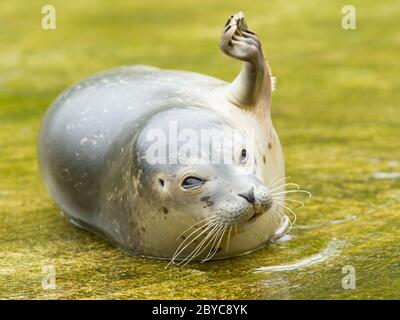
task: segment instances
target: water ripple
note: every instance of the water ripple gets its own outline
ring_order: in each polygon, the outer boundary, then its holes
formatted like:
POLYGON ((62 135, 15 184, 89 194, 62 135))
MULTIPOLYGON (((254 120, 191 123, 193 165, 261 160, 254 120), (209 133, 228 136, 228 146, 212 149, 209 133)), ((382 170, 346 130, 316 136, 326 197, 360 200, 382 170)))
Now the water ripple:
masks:
POLYGON ((358 217, 355 215, 349 215, 341 219, 332 220, 327 222, 323 224, 307 225, 298 225, 293 227, 293 229, 309 229, 325 227, 326 226, 339 224, 354 220, 358 217))
POLYGON ((344 242, 334 238, 330 240, 330 241, 325 249, 320 252, 316 254, 301 260, 288 264, 274 266, 270 266, 260 267, 255 270, 256 272, 273 271, 290 271, 299 269, 311 266, 325 261, 340 252, 344 246, 344 242))
POLYGON ((373 173, 372 177, 376 179, 399 179, 400 177, 400 172, 376 172, 374 173, 373 173))

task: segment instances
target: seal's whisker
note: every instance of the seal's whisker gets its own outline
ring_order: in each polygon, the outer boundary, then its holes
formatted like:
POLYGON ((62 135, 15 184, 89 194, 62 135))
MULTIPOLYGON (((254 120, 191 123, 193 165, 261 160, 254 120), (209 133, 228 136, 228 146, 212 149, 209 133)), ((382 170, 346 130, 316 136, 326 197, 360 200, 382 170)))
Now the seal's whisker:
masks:
POLYGON ((278 180, 277 179, 273 180, 269 186, 270 187, 277 184, 278 183, 282 181, 286 180, 290 178, 290 176, 287 176, 278 180))
POLYGON ((214 236, 211 244, 210 249, 208 253, 204 259, 201 262, 207 261, 207 257, 208 258, 215 247, 215 245, 217 242, 218 237, 224 226, 225 225, 221 224, 219 229, 216 232, 214 236))
MULTIPOLYGON (((208 247, 210 247, 210 249, 206 256, 206 257, 211 253, 209 252, 213 249, 216 242, 216 240, 218 237, 218 235, 223 227, 223 226, 221 223, 218 228, 215 230, 213 230, 213 235, 209 240, 204 248, 205 250, 208 247)), ((201 263, 204 262, 205 259, 203 259, 202 258, 201 263)))
POLYGON ((198 248, 200 249, 196 250, 196 253, 191 256, 189 260, 185 263, 185 265, 198 256, 208 247, 213 240, 216 235, 219 231, 221 227, 221 224, 218 224, 216 227, 211 230, 211 231, 203 241, 202 246, 202 248, 198 248), (199 250, 202 249, 201 251, 199 250))
POLYGON ((203 263, 209 259, 207 258, 211 255, 215 248, 219 238, 219 236, 223 229, 224 225, 221 225, 220 227, 215 233, 213 237, 212 241, 210 241, 210 247, 208 252, 206 256, 201 261, 201 263, 203 263))
POLYGON ((279 186, 274 188, 275 189, 270 190, 270 192, 272 192, 283 187, 291 186, 295 186, 299 191, 300 187, 298 184, 294 183, 286 183, 284 184, 283 184, 279 186))
MULTIPOLYGON (((183 251, 184 251, 186 247, 181 249, 178 253, 177 251, 179 250, 179 246, 176 252, 170 262, 167 266, 171 263, 174 263, 175 265, 175 261, 183 251)), ((190 255, 186 257, 182 259, 183 260, 178 263, 179 266, 182 263, 187 260, 190 255)), ((194 240, 194 238, 192 242, 191 240, 187 245, 190 245, 194 240)), ((180 247, 182 247, 183 244, 186 244, 184 243, 182 243, 180 247)))
MULTIPOLYGON (((191 236, 196 234, 196 232, 204 231, 206 229, 213 223, 218 221, 218 217, 213 217, 213 219, 208 219, 208 220, 204 222, 204 224, 197 227, 187 236, 184 237, 187 239, 189 239, 191 236)), ((177 241, 179 239, 178 237, 177 241)))
POLYGON ((204 262, 208 255, 210 254, 214 247, 216 243, 218 236, 218 235, 221 230, 223 226, 222 224, 221 224, 218 229, 219 230, 216 230, 213 236, 210 240, 208 244, 206 244, 210 246, 210 247, 208 252, 206 256, 206 258, 202 259, 201 262, 204 262))
MULTIPOLYGON (((297 207, 297 209, 301 208, 305 206, 303 202, 293 199, 286 197, 285 196, 284 201, 289 201, 294 202, 300 204, 300 207, 297 207)), ((282 199, 276 198, 272 198, 275 200, 280 200, 282 199)))
POLYGON ((230 237, 233 225, 232 227, 231 225, 229 231, 228 235, 227 240, 226 252, 228 253, 229 251, 230 237))
POLYGON ((210 216, 212 217, 208 217, 199 221, 188 228, 179 235, 176 240, 178 240, 180 237, 193 228, 197 225, 203 222, 210 220, 216 219, 219 217, 215 216, 210 216))
POLYGON ((201 262, 204 262, 213 258, 213 257, 218 251, 220 245, 224 236, 227 226, 228 225, 225 225, 223 230, 222 231, 218 236, 220 239, 211 256, 207 257, 201 262))
POLYGON ((216 225, 219 223, 215 220, 211 220, 213 221, 206 223, 206 225, 199 229, 197 229, 191 232, 184 240, 177 249, 175 254, 174 257, 176 257, 189 245, 199 237, 203 234, 207 232, 211 229, 216 225), (182 250, 178 252, 183 245, 184 247, 185 243, 186 245, 182 250), (197 232, 201 232, 200 233, 196 235, 197 232), (193 238, 192 240, 192 236, 196 236, 193 238), (189 243, 186 242, 190 241, 189 242, 189 243))
POLYGON ((175 252, 171 260, 166 267, 167 267, 172 263, 173 263, 176 258, 194 241, 203 234, 212 228, 217 224, 218 224, 218 221, 212 220, 212 221, 208 223, 206 228, 200 233, 192 239, 191 240, 192 235, 198 231, 200 231, 198 229, 194 230, 178 247, 175 252), (188 241, 189 241, 186 245, 184 244, 188 241))
POLYGON ((220 248, 221 243, 225 235, 226 230, 228 226, 226 224, 221 234, 220 239, 217 246, 216 247, 214 254, 210 257, 208 258, 210 259, 217 253, 219 248, 220 248))
POLYGON ((278 207, 277 209, 282 215, 286 216, 289 222, 289 226, 288 230, 287 230, 282 234, 288 234, 291 230, 293 226, 293 224, 289 216, 282 210, 278 207))
POLYGON ((292 224, 294 225, 297 219, 297 216, 293 210, 289 207, 284 204, 279 204, 279 208, 289 217, 289 214, 284 210, 288 210, 293 217, 293 219, 292 224))
POLYGON ((295 213, 289 206, 282 202, 277 202, 278 205, 290 211, 294 218, 293 217, 293 221, 292 224, 294 225, 297 219, 297 217, 295 213))
POLYGON ((283 215, 287 217, 291 223, 291 221, 290 216, 283 210, 282 209, 282 208, 278 206, 276 209, 283 215))
MULTIPOLYGON (((196 235, 196 233, 201 232, 199 235, 199 236, 203 233, 210 229, 211 226, 212 228, 212 224, 218 220, 214 219, 204 223, 204 225, 199 228, 197 228, 194 230, 187 236, 183 238, 185 240, 180 244, 182 245, 187 241, 189 241, 190 240, 192 236, 196 235)), ((194 240, 197 238, 193 239, 194 240)), ((177 251, 179 248, 178 246, 178 248, 177 251)))
POLYGON ((219 230, 220 226, 220 224, 216 224, 206 236, 194 249, 187 257, 177 264, 180 265, 185 265, 198 256, 206 249, 208 244, 204 245, 214 232, 215 230, 219 230))
POLYGON ((216 231, 212 240, 212 241, 209 242, 210 246, 210 249, 208 253, 205 258, 201 261, 202 263, 207 260, 208 260, 208 258, 215 247, 216 244, 219 236, 223 229, 225 225, 221 223, 220 228, 216 231))
MULTIPOLYGON (((216 228, 213 228, 210 233, 210 237, 208 237, 207 242, 204 246, 202 250, 195 255, 198 256, 210 245, 211 245, 210 250, 212 249, 216 241, 214 240, 217 239, 220 232, 224 225, 221 223, 219 224, 218 224, 216 228)), ((200 261, 204 263, 204 259, 200 261)), ((190 259, 192 259, 196 256, 194 256, 190 259)))
POLYGON ((273 196, 284 194, 293 193, 304 193, 308 195, 310 198, 312 195, 309 191, 303 190, 288 190, 286 191, 279 192, 275 193, 272 193, 273 196))
POLYGON ((266 186, 269 188, 270 188, 274 186, 280 182, 284 181, 291 178, 292 177, 288 176, 286 177, 285 177, 279 180, 274 182, 269 185, 266 186))

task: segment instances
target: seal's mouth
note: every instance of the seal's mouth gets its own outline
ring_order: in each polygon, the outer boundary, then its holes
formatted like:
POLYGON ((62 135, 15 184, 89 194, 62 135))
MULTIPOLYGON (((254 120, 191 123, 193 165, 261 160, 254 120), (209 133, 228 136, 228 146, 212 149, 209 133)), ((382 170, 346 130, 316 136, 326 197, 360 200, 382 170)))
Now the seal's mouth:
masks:
POLYGON ((255 209, 253 215, 249 218, 248 222, 252 222, 253 221, 259 217, 264 213, 266 212, 264 211, 257 211, 255 209))
POLYGON ((268 203, 260 207, 253 205, 253 212, 252 216, 248 219, 247 223, 252 222, 254 221, 265 213, 269 211, 272 207, 272 202, 268 202, 268 203))

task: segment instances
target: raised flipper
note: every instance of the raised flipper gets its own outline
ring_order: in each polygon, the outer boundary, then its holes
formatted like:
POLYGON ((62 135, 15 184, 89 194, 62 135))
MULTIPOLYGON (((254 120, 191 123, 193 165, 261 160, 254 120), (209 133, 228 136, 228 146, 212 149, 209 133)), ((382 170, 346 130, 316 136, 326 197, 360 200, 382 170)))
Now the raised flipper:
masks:
POLYGON ((220 48, 225 54, 236 59, 243 61, 243 65, 241 71, 234 81, 230 84, 226 93, 228 100, 239 107, 260 113, 264 115, 268 112, 273 86, 270 70, 264 58, 260 42, 257 35, 253 32, 249 31, 242 12, 241 11, 228 19, 221 37, 220 48))

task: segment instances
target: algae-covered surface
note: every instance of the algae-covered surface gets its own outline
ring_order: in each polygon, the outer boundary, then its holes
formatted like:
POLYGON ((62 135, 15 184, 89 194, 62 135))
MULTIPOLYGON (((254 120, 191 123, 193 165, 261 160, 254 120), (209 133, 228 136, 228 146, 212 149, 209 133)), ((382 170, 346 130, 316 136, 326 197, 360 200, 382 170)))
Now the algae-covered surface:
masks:
POLYGON ((52 1, 57 13, 57 30, 42 30, 41 25, 43 1, 1 1, 0 6, 0 298, 25 299, 148 299, 152 298, 313 299, 400 299, 400 176, 400 83, 399 79, 400 29, 400 2, 396 0, 381 2, 360 0, 350 3, 356 8, 357 30, 344 30, 341 25, 343 1, 196 1, 106 1, 83 0, 79 1, 52 1), (36 139, 41 118, 51 102, 65 87, 82 78, 109 67, 131 64, 147 64, 165 68, 190 70, 209 74, 230 81, 238 72, 240 64, 220 53, 217 46, 221 30, 228 15, 243 10, 250 26, 260 35, 266 55, 279 82, 273 98, 273 118, 284 148, 288 176, 313 194, 297 212, 298 219, 290 241, 274 243, 250 255, 232 259, 165 269, 167 262, 128 256, 105 241, 72 225, 62 217, 41 184, 36 161, 36 139), (52 267, 55 272, 55 289, 42 284, 52 267), (353 289, 344 289, 341 282, 353 284, 353 289), (355 282, 347 282, 345 277, 355 275, 355 282))

